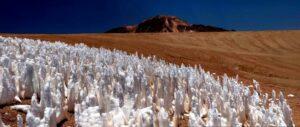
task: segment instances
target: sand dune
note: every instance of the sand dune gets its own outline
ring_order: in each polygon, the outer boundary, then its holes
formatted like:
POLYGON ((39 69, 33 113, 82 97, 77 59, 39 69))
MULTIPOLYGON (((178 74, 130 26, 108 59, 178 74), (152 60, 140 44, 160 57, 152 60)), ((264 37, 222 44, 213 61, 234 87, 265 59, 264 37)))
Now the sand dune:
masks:
POLYGON ((133 33, 123 34, 78 34, 58 35, 54 34, 50 35, 44 34, 21 35, 1 34, 5 36, 12 36, 23 37, 46 40, 60 40, 71 44, 78 43, 84 43, 89 46, 102 47, 113 49, 118 49, 133 53, 137 52, 144 55, 154 55, 169 62, 179 64, 183 63, 189 65, 196 65, 200 64, 205 70, 210 71, 219 75, 226 73, 231 76, 238 75, 243 82, 251 83, 254 78, 262 84, 263 91, 270 92, 270 88, 284 91, 286 95, 291 94, 296 96, 288 100, 294 112, 294 120, 299 127, 300 123, 300 40, 300 31, 265 31, 263 32, 219 32, 197 33, 142 33, 137 34, 133 33))

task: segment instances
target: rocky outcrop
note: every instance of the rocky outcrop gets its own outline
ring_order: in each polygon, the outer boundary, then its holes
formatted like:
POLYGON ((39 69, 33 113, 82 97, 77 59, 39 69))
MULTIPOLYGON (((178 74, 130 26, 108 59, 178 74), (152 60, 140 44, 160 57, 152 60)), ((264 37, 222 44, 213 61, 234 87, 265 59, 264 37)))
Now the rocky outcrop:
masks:
POLYGON ((114 28, 110 30, 109 30, 105 33, 144 33, 163 32, 210 32, 229 31, 225 29, 212 26, 207 26, 199 24, 200 25, 194 24, 190 24, 184 21, 177 17, 173 16, 162 16, 160 15, 146 20, 139 24, 131 26, 126 26, 114 28))

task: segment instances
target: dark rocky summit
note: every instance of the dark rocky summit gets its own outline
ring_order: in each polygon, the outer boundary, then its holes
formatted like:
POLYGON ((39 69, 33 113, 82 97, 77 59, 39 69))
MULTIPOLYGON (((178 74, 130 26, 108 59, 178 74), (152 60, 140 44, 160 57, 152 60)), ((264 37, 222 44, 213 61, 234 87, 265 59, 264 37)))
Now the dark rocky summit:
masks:
POLYGON ((163 32, 214 32, 229 31, 233 31, 231 30, 227 30, 225 29, 212 26, 208 26, 199 24, 200 25, 194 24, 190 24, 174 16, 163 16, 159 15, 152 18, 148 19, 137 25, 130 26, 126 26, 114 28, 110 30, 106 31, 106 33, 144 33, 163 32))

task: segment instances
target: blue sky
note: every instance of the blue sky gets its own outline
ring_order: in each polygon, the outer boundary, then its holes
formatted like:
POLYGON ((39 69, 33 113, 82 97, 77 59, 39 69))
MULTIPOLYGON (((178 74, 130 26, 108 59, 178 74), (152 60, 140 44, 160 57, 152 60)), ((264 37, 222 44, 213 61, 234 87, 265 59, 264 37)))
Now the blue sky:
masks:
POLYGON ((279 30, 300 29, 300 0, 171 0, 86 0, 6 0, 1 0, 0 11, 1 16, 0 21, 0 32, 11 33, 92 33, 103 32, 111 28, 119 26, 135 24, 155 15, 174 15, 191 23, 217 26, 227 29, 244 30, 279 30))

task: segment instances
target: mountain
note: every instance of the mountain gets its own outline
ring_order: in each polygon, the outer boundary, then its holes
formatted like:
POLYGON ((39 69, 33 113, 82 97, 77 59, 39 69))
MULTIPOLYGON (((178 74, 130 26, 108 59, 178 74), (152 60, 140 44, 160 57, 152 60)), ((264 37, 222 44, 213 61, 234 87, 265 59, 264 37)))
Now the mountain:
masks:
POLYGON ((105 32, 108 33, 144 33, 163 32, 211 32, 230 31, 225 29, 212 26, 208 26, 199 24, 189 24, 188 22, 184 21, 179 18, 175 16, 169 16, 160 15, 156 16, 146 20, 139 24, 130 26, 124 26, 111 29, 105 32))

